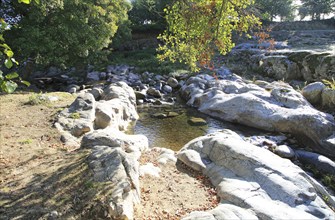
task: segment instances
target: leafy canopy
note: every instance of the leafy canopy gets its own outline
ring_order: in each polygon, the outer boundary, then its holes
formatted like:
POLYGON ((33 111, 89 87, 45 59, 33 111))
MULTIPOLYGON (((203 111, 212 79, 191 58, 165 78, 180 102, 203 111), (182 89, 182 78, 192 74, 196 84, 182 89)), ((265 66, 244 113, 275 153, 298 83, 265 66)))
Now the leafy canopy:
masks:
POLYGON ((18 52, 25 58, 33 58, 37 64, 60 66, 64 65, 68 67, 78 63, 86 61, 111 43, 113 37, 122 21, 127 19, 127 12, 130 8, 130 4, 125 0, 40 0, 39 4, 33 2, 26 8, 14 3, 12 5, 16 14, 21 17, 20 21, 10 29, 8 37, 8 41, 13 42, 13 49, 18 52))
POLYGON ((294 9, 293 4, 293 0, 255 0, 255 5, 256 9, 258 9, 261 14, 262 19, 267 20, 271 20, 271 21, 277 16, 279 16, 283 21, 283 19, 288 20, 293 20, 294 9))
POLYGON ((321 15, 326 15, 331 13, 335 11, 335 0, 301 0, 302 5, 299 9, 299 14, 301 17, 301 19, 305 18, 307 16, 311 16, 312 20, 318 19, 319 20, 321 19, 321 15))
POLYGON ((174 62, 178 61, 186 64, 190 66, 192 70, 198 70, 198 64, 203 65, 209 65, 214 52, 218 50, 221 54, 225 54, 233 48, 234 44, 232 40, 233 31, 247 32, 250 27, 260 24, 259 19, 249 11, 249 7, 253 2, 249 0, 183 0, 181 1, 175 1, 173 5, 165 9, 168 28, 159 38, 164 43, 157 49, 162 53, 158 56, 161 60, 168 59, 174 62))
MULTIPOLYGON (((11 70, 14 66, 15 65, 19 65, 19 63, 15 60, 14 55, 14 53, 11 48, 8 44, 7 45, 3 36, 4 32, 8 29, 8 25, 3 18, 0 18, 0 92, 3 91, 1 92, 11 93, 15 91, 18 86, 16 82, 14 82, 18 80, 17 79, 22 83, 28 86, 30 85, 30 83, 25 81, 22 81, 19 76, 17 72, 12 72, 11 70), (3 65, 4 66, 8 73, 4 73, 2 70, 3 65)), ((24 3, 29 5, 30 1, 18 0, 19 3, 24 3)), ((37 2, 38 4, 38 0, 34 0, 37 2)))

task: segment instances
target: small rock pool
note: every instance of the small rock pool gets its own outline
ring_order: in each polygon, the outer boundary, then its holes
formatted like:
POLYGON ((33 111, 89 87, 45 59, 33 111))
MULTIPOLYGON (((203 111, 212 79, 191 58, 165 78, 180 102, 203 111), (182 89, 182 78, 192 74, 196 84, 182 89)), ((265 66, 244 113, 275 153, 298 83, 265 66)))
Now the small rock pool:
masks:
POLYGON ((210 117, 197 111, 196 109, 188 107, 182 104, 176 104, 172 105, 139 105, 137 108, 140 118, 136 122, 129 133, 136 134, 143 134, 148 138, 150 147, 161 147, 171 149, 178 152, 186 143, 195 138, 224 129, 230 129, 238 133, 243 136, 264 135, 265 132, 257 129, 231 123, 218 120, 210 117), (193 125, 189 122, 191 118, 199 118, 203 119, 208 123, 205 125, 193 125))

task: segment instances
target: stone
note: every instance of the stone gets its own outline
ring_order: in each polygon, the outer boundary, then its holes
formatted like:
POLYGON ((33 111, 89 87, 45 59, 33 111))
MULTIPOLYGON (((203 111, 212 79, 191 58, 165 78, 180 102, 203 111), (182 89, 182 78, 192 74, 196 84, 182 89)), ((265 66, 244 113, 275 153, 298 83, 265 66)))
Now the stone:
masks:
POLYGON ((323 173, 326 173, 335 176, 335 162, 328 158, 319 154, 311 152, 301 150, 297 150, 296 152, 297 158, 298 156, 299 161, 307 165, 313 165, 315 168, 323 173))
POLYGON ((171 93, 172 91, 172 87, 168 85, 164 85, 162 89, 163 91, 167 93, 171 93))
POLYGON ((96 129, 103 129, 109 126, 118 129, 122 131, 126 129, 130 121, 132 121, 139 116, 135 115, 132 115, 136 113, 128 112, 128 104, 123 102, 119 99, 113 99, 108 101, 102 100, 97 103, 96 107, 94 124, 96 129))
MULTIPOLYGON (((246 142, 235 132, 226 129, 221 131, 197 138, 186 144, 177 154, 177 158, 190 167, 201 171, 204 175, 208 176, 216 189, 222 203, 228 203, 241 208, 254 218, 265 219, 331 219, 335 218, 335 212, 323 201, 323 197, 329 197, 328 204, 334 206, 335 202, 328 192, 312 178, 306 174, 303 170, 288 160, 280 157, 267 150, 258 147, 246 142)), ((236 214, 241 212, 237 210, 236 214)))
POLYGON ((174 117, 179 116, 179 113, 170 111, 170 112, 167 113, 167 117, 174 117))
POLYGON ((84 134, 93 130, 93 123, 95 116, 95 109, 96 103, 94 98, 92 94, 87 93, 83 93, 78 95, 74 102, 70 105, 68 109, 63 110, 58 117, 58 121, 55 125, 61 133, 68 131, 72 135, 76 137, 80 137, 84 134))
POLYGON ((334 109, 335 107, 335 90, 330 88, 325 88, 322 92, 321 96, 322 102, 322 106, 325 107, 329 108, 330 109, 334 109))
POLYGON ((265 88, 260 87, 251 83, 246 83, 241 80, 216 80, 215 83, 206 82, 208 88, 204 90, 200 86, 198 82, 200 79, 196 80, 191 77, 181 89, 181 96, 187 101, 187 105, 192 106, 204 113, 211 116, 222 120, 270 131, 289 133, 293 135, 306 146, 312 148, 313 150, 326 156, 335 157, 335 144, 327 140, 332 136, 335 129, 335 121, 332 115, 317 110, 298 92, 288 85, 284 83, 273 82, 265 88))
POLYGON ((69 85, 66 90, 68 93, 73 93, 71 94, 75 93, 80 90, 80 87, 77 85, 69 85))
POLYGON ((94 71, 93 72, 89 72, 87 75, 87 77, 86 77, 88 81, 99 81, 100 79, 100 72, 94 71))
POLYGON ((161 98, 162 96, 162 95, 159 90, 158 90, 154 88, 150 87, 147 91, 147 94, 156 98, 161 98))
POLYGON ((309 84, 302 89, 302 95, 312 104, 317 104, 321 103, 321 95, 326 86, 323 83, 319 82, 315 82, 310 84, 309 84))
POLYGON ((177 88, 179 84, 178 80, 172 77, 170 77, 167 82, 168 85, 172 88, 177 88))
POLYGON ((163 103, 161 100, 157 99, 153 102, 153 105, 162 105, 163 103))
POLYGON ((153 149, 158 149, 160 152, 160 154, 158 158, 157 157, 157 162, 162 165, 164 165, 168 163, 170 161, 174 163, 178 162, 177 161, 177 157, 176 159, 175 152, 173 150, 165 148, 155 148, 153 149))
POLYGON ((93 88, 87 92, 91 93, 93 95, 96 101, 100 100, 101 96, 102 98, 103 93, 103 89, 101 88, 93 88))
POLYGON ((181 219, 184 220, 191 220, 196 219, 207 220, 211 220, 232 219, 241 219, 256 220, 258 219, 255 213, 250 210, 241 208, 232 204, 231 204, 225 203, 227 204, 219 204, 219 206, 211 210, 206 212, 204 211, 194 211, 181 219))
POLYGON ((145 99, 146 97, 146 92, 144 91, 135 91, 135 95, 137 100, 140 99, 145 99))
POLYGON ((188 123, 193 126, 200 126, 207 125, 207 124, 206 120, 205 120, 201 118, 195 117, 190 117, 192 118, 188 119, 188 123))
POLYGON ((151 117, 155 118, 164 119, 162 118, 166 118, 169 116, 167 114, 163 113, 154 113, 156 114, 152 114, 151 117))
POLYGON ((260 66, 267 75, 278 80, 286 79, 287 80, 297 79, 301 78, 301 75, 300 70, 298 66, 295 62, 290 61, 287 57, 288 56, 280 55, 272 55, 268 56, 264 56, 260 61, 260 66))
POLYGON ((57 76, 61 74, 60 70, 56 67, 50 67, 47 72, 46 75, 48 77, 53 77, 57 76))
POLYGON ((105 146, 96 146, 92 148, 92 152, 87 159, 89 166, 93 171, 95 181, 100 182, 106 182, 109 186, 109 190, 104 195, 106 201, 102 204, 104 210, 114 219, 133 219, 133 207, 140 202, 139 173, 138 169, 139 165, 137 161, 138 157, 128 153, 126 153, 119 148, 112 148, 105 146))
POLYGON ((141 152, 148 149, 148 139, 143 135, 128 135, 116 129, 110 128, 105 128, 107 129, 96 130, 83 136, 81 144, 81 148, 92 148, 96 146, 107 146, 111 148, 118 148, 116 147, 122 148, 125 152, 129 153, 134 152, 141 152))
POLYGON ((154 166, 154 164, 150 163, 148 163, 139 167, 139 175, 142 176, 148 175, 156 177, 160 177, 159 172, 160 174, 161 170, 159 167, 154 166))
POLYGON ((71 134, 76 137, 79 137, 86 133, 87 133, 93 130, 92 127, 92 123, 90 121, 84 120, 78 120, 75 124, 75 125, 71 130, 71 134))
POLYGON ((286 158, 291 159, 295 157, 295 153, 293 149, 286 145, 280 145, 275 147, 274 152, 275 153, 280 156, 284 158, 286 158))

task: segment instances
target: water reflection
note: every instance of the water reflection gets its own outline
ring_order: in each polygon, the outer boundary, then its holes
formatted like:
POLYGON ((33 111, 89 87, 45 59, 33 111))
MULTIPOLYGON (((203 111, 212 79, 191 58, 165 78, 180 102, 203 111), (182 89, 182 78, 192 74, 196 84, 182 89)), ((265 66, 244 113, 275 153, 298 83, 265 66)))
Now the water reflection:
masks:
POLYGON ((247 136, 264 134, 265 132, 257 129, 217 120, 199 112, 194 109, 183 106, 157 107, 140 106, 137 108, 140 118, 133 127, 133 134, 142 134, 149 138, 149 147, 162 147, 171 149, 177 151, 181 149, 186 143, 195 138, 224 129, 230 129, 244 136, 247 136), (192 117, 199 117, 204 119, 207 121, 207 125, 199 126, 193 126, 188 123, 188 120, 192 117), (175 112, 179 114, 179 116, 161 119, 153 117, 154 114, 161 113, 167 113, 169 112, 175 112))

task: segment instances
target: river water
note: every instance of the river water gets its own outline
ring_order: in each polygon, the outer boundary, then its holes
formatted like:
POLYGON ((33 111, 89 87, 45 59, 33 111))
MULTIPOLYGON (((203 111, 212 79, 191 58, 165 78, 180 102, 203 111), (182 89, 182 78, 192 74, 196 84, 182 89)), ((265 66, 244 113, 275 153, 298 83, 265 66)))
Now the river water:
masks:
POLYGON ((174 105, 168 106, 140 105, 137 109, 140 117, 136 122, 131 133, 144 135, 148 138, 150 147, 159 147, 168 148, 176 151, 180 150, 183 146, 191 140, 198 137, 224 129, 230 129, 245 137, 256 135, 264 135, 266 132, 254 128, 217 120, 199 112, 195 109, 179 103, 174 105), (207 125, 197 126, 192 125, 188 122, 191 117, 198 117, 206 120, 207 125), (179 114, 178 116, 166 118, 161 118, 163 119, 153 117, 154 114, 161 113, 166 113, 169 112, 174 112, 179 114))

